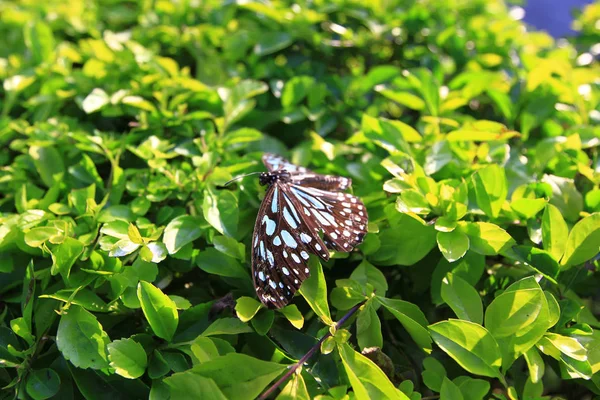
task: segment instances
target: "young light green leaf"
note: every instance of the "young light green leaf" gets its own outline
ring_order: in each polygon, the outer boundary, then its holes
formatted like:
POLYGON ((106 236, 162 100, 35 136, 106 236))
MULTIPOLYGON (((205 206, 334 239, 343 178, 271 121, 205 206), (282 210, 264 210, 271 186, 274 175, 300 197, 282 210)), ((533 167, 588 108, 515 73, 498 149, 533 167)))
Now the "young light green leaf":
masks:
POLYGON ((51 274, 55 275, 59 273, 68 278, 72 267, 82 254, 84 250, 84 245, 79 240, 69 237, 65 237, 63 242, 57 245, 51 250, 51 255, 53 263, 51 269, 51 274))
POLYGON ((304 325, 304 317, 295 304, 291 304, 279 310, 293 326, 297 329, 301 329, 304 325))
POLYGON ((110 341, 108 336, 94 315, 77 305, 71 305, 61 316, 58 328, 56 340, 57 346, 63 357, 79 368, 105 369, 109 367, 107 351, 106 347, 110 341))
POLYGON ((478 205, 485 214, 491 218, 497 218, 506 198, 508 191, 504 169, 498 165, 493 164, 485 167, 474 173, 472 177, 472 181, 476 196, 478 205))
POLYGON ((236 318, 219 318, 212 323, 201 335, 206 337, 216 335, 236 335, 244 333, 249 333, 253 330, 247 325, 238 319, 236 318))
POLYGON ((144 241, 137 227, 132 223, 130 223, 128 227, 128 237, 131 242, 142 245, 144 241))
POLYGON ((470 249, 483 255, 495 255, 501 253, 514 245, 515 241, 505 230, 494 224, 485 222, 463 222, 459 222, 458 229, 469 237, 470 243, 470 249))
POLYGON ((467 320, 481 325, 483 321, 483 307, 480 295, 471 285, 459 276, 451 273, 448 273, 442 282, 441 293, 442 298, 453 310, 459 319, 467 320))
POLYGON ((333 325, 334 323, 331 318, 327 297, 327 287, 321 264, 317 259, 311 257, 309 261, 310 275, 303 283, 298 291, 305 299, 313 310, 321 319, 326 325, 333 325))
POLYGON ((108 357, 110 361, 110 366, 115 369, 116 373, 128 379, 136 379, 143 375, 147 366, 147 356, 145 351, 141 344, 130 338, 118 340, 108 343, 108 357))
POLYGON ((444 257, 450 262, 456 261, 464 256, 469 248, 469 237, 463 233, 456 230, 449 232, 437 232, 437 244, 444 257))
POLYGON ((235 310, 238 317, 242 322, 247 322, 251 320, 262 307, 262 304, 255 299, 250 297, 243 296, 237 299, 236 304, 235 310))
POLYGON ((535 347, 531 347, 528 351, 524 353, 524 357, 526 361, 528 367, 530 379, 534 383, 540 382, 545 372, 545 364, 542 358, 539 353, 535 347))
POLYGON ((175 302, 166 295, 158 288, 146 281, 140 281, 137 287, 137 296, 140 302, 144 314, 150 326, 156 335, 166 340, 171 340, 174 334, 178 324, 179 318, 175 302))
POLYGON ((561 260, 561 264, 563 268, 568 268, 585 262, 596 256, 600 251, 600 213, 596 213, 586 217, 581 220, 574 226, 569 234, 566 244, 564 254, 561 260))
POLYGON ((432 337, 436 344, 466 370, 473 374, 499 378, 499 379, 504 380, 499 370, 502 360, 499 346, 491 334, 484 328, 480 325, 467 321, 449 319, 429 326, 432 337))
POLYGON ((558 208, 551 204, 547 204, 542 217, 542 241, 544 249, 550 253, 556 261, 560 260, 563 254, 567 243, 568 235, 568 227, 561 213, 558 208))

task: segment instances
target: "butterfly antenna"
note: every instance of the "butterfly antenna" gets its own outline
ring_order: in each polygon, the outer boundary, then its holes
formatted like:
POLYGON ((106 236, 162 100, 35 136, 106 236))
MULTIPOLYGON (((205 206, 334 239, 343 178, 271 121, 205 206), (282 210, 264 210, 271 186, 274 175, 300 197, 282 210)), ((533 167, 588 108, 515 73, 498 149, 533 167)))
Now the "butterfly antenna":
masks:
POLYGON ((262 173, 263 172, 251 172, 253 173, 244 174, 236 177, 230 180, 223 185, 224 188, 233 182, 244 178, 248 176, 254 175, 262 173))

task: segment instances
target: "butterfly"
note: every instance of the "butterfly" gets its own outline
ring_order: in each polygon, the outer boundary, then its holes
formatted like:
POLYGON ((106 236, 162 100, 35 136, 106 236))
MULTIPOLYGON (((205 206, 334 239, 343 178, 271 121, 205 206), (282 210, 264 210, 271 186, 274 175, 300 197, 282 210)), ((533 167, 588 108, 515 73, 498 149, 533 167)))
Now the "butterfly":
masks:
POLYGON ((281 308, 288 304, 305 279, 311 274, 308 266, 309 254, 315 254, 326 262, 330 257, 328 249, 344 252, 349 252, 362 241, 366 233, 368 218, 365 206, 358 197, 342 192, 351 186, 351 179, 344 177, 318 174, 291 163, 278 155, 268 153, 263 155, 262 160, 268 171, 260 174, 259 183, 268 187, 257 216, 252 239, 252 273, 255 290, 260 301, 269 308, 281 308))

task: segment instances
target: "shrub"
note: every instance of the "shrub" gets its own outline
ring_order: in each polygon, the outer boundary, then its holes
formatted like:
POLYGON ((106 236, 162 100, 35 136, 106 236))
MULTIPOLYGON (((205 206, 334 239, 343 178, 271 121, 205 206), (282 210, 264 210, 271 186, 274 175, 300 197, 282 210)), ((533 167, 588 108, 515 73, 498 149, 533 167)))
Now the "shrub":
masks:
POLYGON ((576 21, 582 35, 560 42, 513 19, 501 0, 352 2, 94 1, 0 3, 2 106, 0 121, 0 380, 6 398, 182 398, 255 399, 317 343, 317 354, 287 380, 278 398, 364 398, 529 399, 551 394, 572 398, 600 392, 599 279, 600 217, 599 104, 597 52, 599 5, 589 5, 576 21), (263 190, 254 176, 223 187, 234 176, 264 170, 259 157, 268 150, 316 171, 352 177, 355 193, 365 201, 370 218, 367 237, 354 253, 337 253, 325 264, 311 258, 311 275, 292 304, 280 310, 267 310, 256 299, 249 271, 250 238, 263 190))

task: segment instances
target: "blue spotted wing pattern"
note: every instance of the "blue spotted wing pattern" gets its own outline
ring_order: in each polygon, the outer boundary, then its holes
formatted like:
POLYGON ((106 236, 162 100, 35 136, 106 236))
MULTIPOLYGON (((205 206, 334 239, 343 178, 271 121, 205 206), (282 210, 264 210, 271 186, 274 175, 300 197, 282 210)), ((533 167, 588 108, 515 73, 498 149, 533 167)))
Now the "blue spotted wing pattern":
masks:
POLYGON ((309 254, 315 254, 325 261, 329 260, 329 249, 344 252, 348 252, 361 243, 366 231, 368 217, 363 203, 355 196, 334 190, 342 190, 348 187, 351 182, 348 178, 316 174, 302 167, 298 167, 275 155, 267 154, 262 158, 269 172, 261 175, 261 183, 269 185, 259 211, 255 225, 252 241, 252 263, 254 284, 259 299, 270 308, 281 308, 289 302, 302 283, 311 274, 308 265, 309 254))

